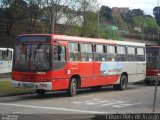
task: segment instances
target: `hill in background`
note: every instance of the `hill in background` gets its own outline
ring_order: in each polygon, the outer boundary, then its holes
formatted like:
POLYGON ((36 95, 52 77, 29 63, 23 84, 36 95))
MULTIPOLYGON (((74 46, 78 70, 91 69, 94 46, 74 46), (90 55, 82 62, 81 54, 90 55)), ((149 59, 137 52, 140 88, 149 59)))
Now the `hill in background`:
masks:
MULTIPOLYGON (((158 28, 157 24, 155 20, 152 16, 148 15, 145 15, 142 10, 138 9, 135 9, 131 10, 128 8, 112 8, 112 9, 107 6, 102 6, 98 14, 97 12, 90 11, 86 11, 84 15, 82 12, 79 13, 80 17, 85 18, 82 23, 81 25, 67 24, 58 24, 58 22, 55 26, 55 33, 59 34, 63 34, 75 36, 96 37, 98 37, 98 33, 101 38, 103 38, 119 40, 123 40, 123 37, 128 37, 141 39, 143 33, 145 39, 157 39, 157 33, 158 35, 157 28, 158 28), (99 23, 98 22, 97 14, 98 15, 99 15, 99 23), (98 24, 99 24, 99 31, 98 30, 98 24)), ((0 11, 1 15, 0 20, 0 47, 13 47, 13 43, 16 38, 17 34, 38 33, 50 33, 49 29, 50 29, 49 19, 44 19, 44 15, 46 14, 46 10, 45 14, 42 13, 44 12, 42 9, 40 16, 36 19, 32 19, 29 21, 25 19, 18 18, 13 21, 7 17, 5 12, 1 12, 1 9, 0 11), (43 15, 43 20, 42 18, 43 15)), ((7 11, 7 9, 6 9, 2 11, 7 11)), ((69 11, 72 12, 73 15, 73 11, 69 11)))

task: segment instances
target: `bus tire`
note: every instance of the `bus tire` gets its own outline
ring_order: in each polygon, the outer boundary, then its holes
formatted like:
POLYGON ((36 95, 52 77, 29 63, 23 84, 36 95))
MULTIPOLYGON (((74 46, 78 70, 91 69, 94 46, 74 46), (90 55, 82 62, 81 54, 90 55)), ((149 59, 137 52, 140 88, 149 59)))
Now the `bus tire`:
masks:
POLYGON ((36 93, 40 96, 41 96, 45 95, 46 91, 41 89, 36 89, 36 93))
POLYGON ((116 90, 123 90, 127 88, 128 80, 126 76, 124 75, 122 75, 120 80, 120 84, 117 84, 113 85, 113 88, 116 90))
POLYGON ((77 93, 77 81, 75 77, 73 77, 72 79, 71 77, 70 86, 69 84, 69 89, 67 91, 68 96, 72 97, 76 95, 77 93))

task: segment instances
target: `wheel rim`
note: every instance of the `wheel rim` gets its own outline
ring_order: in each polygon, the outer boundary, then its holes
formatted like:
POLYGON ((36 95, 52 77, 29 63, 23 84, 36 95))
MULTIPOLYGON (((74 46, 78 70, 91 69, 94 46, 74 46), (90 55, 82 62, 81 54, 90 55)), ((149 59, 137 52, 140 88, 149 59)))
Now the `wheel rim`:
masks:
POLYGON ((75 95, 77 90, 77 87, 76 82, 75 80, 72 84, 72 88, 71 89, 72 95, 75 95))

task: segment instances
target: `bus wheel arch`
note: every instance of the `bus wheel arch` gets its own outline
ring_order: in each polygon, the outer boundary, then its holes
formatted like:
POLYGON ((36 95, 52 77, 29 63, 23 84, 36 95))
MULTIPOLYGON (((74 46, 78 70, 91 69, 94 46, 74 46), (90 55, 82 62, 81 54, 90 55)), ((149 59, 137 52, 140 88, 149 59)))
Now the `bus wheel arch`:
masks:
POLYGON ((75 96, 77 92, 77 87, 78 89, 81 85, 81 79, 79 75, 77 74, 73 75, 72 75, 69 82, 69 87, 67 91, 67 92, 70 97, 75 96))
POLYGON ((113 87, 115 90, 123 90, 127 88, 128 80, 128 76, 127 72, 123 72, 120 77, 120 80, 118 84, 114 84, 113 87))

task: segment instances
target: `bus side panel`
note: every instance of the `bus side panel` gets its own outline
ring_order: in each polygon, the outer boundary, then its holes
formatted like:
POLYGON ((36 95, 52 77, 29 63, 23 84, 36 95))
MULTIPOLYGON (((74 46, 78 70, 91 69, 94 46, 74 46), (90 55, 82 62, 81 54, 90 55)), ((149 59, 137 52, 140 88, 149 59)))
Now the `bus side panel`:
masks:
POLYGON ((92 62, 87 61, 83 62, 68 62, 68 66, 69 74, 70 77, 75 74, 76 74, 80 75, 81 79, 81 87, 89 87, 94 86, 107 85, 111 85, 115 83, 119 78, 119 75, 115 74, 116 75, 102 75, 101 72, 101 66, 102 62, 92 62))
POLYGON ((137 79, 140 80, 144 80, 146 75, 146 62, 137 62, 137 79))
POLYGON ((128 83, 133 82, 139 81, 139 78, 137 78, 137 72, 136 68, 137 62, 127 62, 123 63, 124 68, 123 66, 123 72, 126 72, 128 75, 128 83))
POLYGON ((144 79, 145 77, 145 68, 146 70, 145 66, 145 62, 118 62, 123 65, 122 73, 125 72, 128 74, 128 80, 129 84, 131 82, 137 82, 144 79))
POLYGON ((79 62, 68 62, 68 68, 66 72, 69 77, 73 76, 71 75, 79 74, 78 71, 79 67, 80 67, 78 63, 79 62))
POLYGON ((117 72, 113 72, 112 69, 114 69, 113 66, 114 63, 116 68, 117 64, 117 62, 95 62, 95 66, 94 73, 97 77, 96 78, 94 81, 94 86, 103 85, 111 85, 115 83, 119 78, 120 76, 117 72))
POLYGON ((63 69, 57 70, 53 70, 51 74, 52 79, 51 77, 52 81, 52 88, 53 90, 57 90, 68 89, 69 85, 69 78, 67 72, 67 67, 66 65, 63 69))
POLYGON ((78 65, 78 73, 80 74, 81 78, 81 87, 84 87, 93 86, 94 74, 94 62, 90 62, 86 61, 88 62, 80 62, 78 65))
POLYGON ((119 75, 109 75, 111 76, 106 76, 96 77, 96 79, 94 81, 94 85, 92 86, 101 86, 108 85, 112 85, 119 79, 119 75))
POLYGON ((69 87, 70 79, 72 76, 73 75, 78 74, 78 71, 79 67, 78 62, 67 62, 67 66, 64 66, 66 67, 60 70, 54 71, 52 75, 54 80, 53 79, 52 87, 53 85, 53 90, 68 89, 69 87))
MULTIPOLYGON (((102 62, 95 62, 93 63, 89 63, 91 64, 85 63, 79 63, 79 73, 81 73, 81 87, 99 86, 107 85, 111 85, 113 84, 119 79, 120 75, 116 73, 117 74, 104 75, 106 74, 101 73, 101 68, 102 62)), ((116 62, 115 64, 117 64, 116 62)))
POLYGON ((68 89, 69 85, 69 79, 56 79, 52 81, 52 90, 59 90, 68 89))

